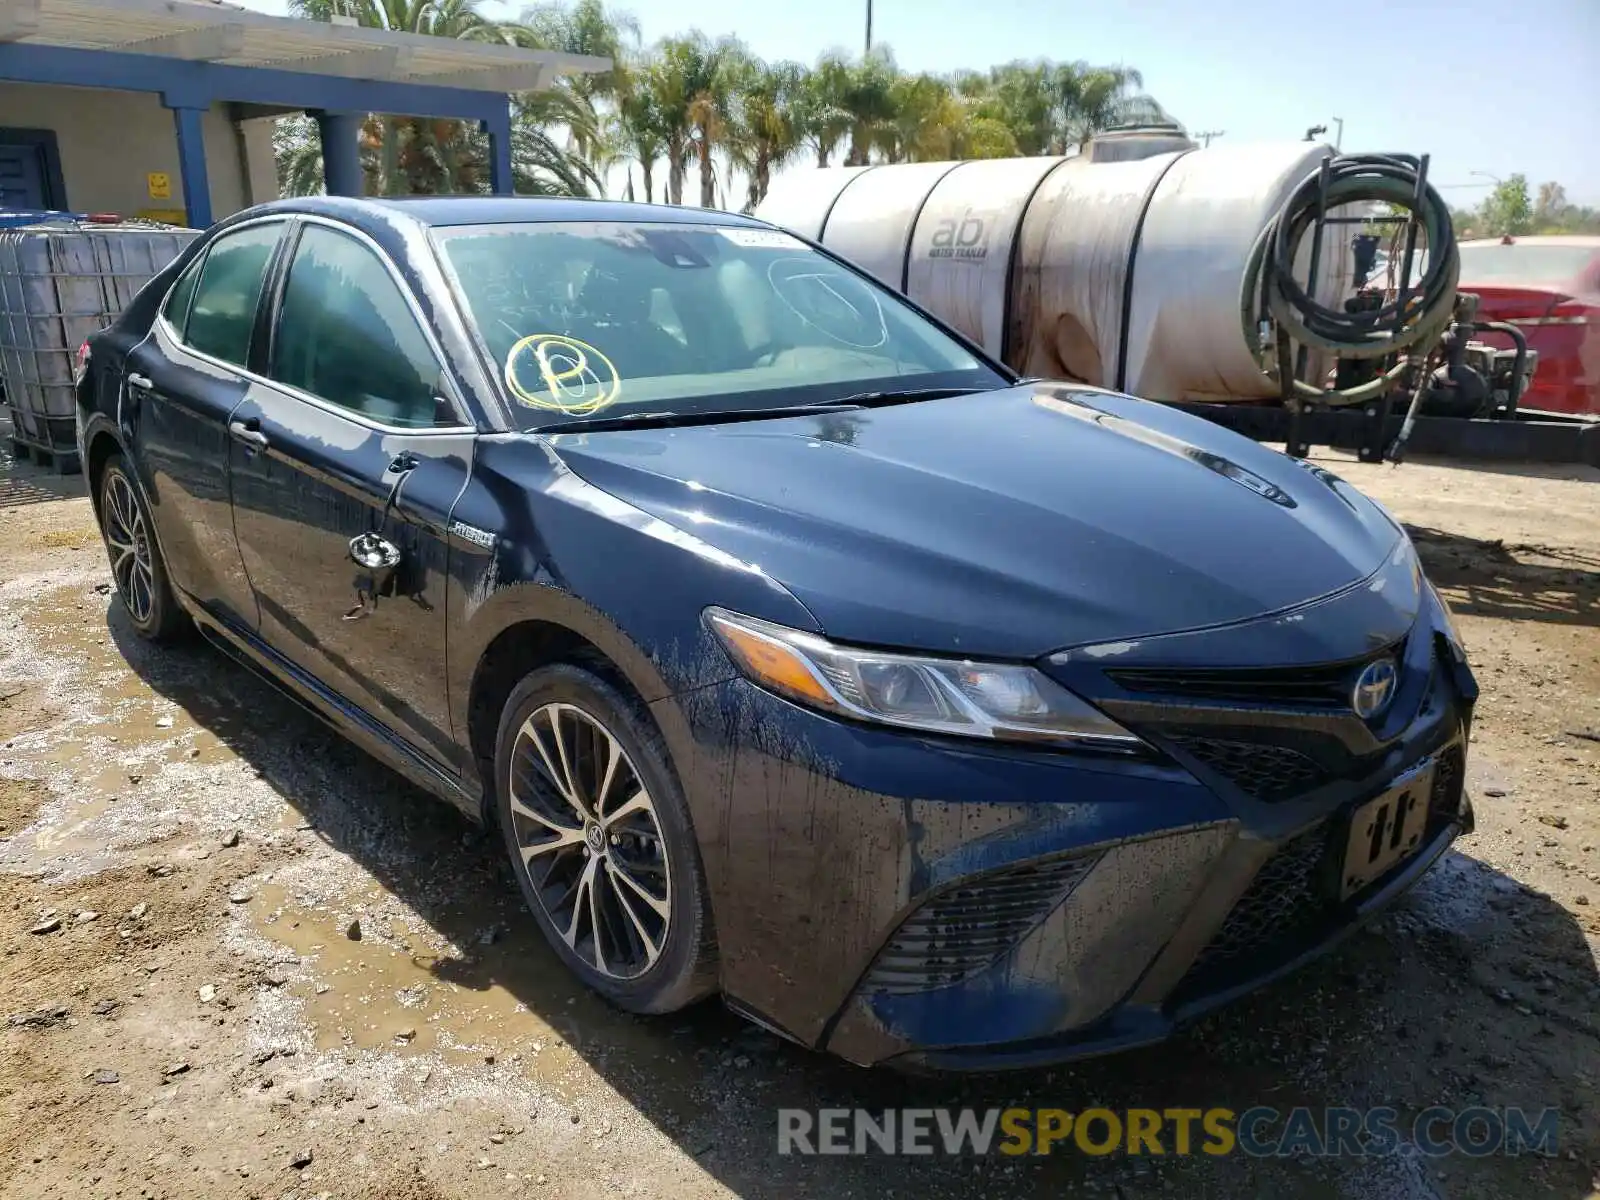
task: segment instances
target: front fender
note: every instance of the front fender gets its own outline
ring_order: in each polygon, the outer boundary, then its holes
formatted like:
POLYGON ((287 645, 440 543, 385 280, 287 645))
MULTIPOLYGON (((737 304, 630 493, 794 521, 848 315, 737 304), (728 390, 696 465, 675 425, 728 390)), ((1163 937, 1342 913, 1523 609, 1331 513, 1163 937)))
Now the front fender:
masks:
POLYGON ((584 638, 608 658, 646 705, 727 679, 736 669, 701 619, 703 608, 714 603, 799 628, 818 629, 816 621, 800 602, 756 565, 739 562, 691 534, 656 518, 581 480, 542 440, 524 434, 480 437, 477 465, 453 513, 451 528, 449 687, 457 740, 469 744, 472 686, 496 637, 519 623, 544 621, 584 638))

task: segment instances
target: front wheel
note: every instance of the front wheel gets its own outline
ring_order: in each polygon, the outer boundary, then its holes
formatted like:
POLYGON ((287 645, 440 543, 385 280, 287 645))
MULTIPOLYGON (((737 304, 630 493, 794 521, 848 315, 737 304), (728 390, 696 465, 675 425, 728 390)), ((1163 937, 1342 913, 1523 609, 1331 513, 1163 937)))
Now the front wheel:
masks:
POLYGON ((621 1008, 638 1013, 668 1013, 702 998, 716 987, 715 941, 698 849, 686 804, 658 732, 645 711, 600 676, 573 664, 557 664, 531 672, 513 692, 503 713, 497 743, 495 791, 502 830, 524 898, 550 944, 575 975, 621 1008))
POLYGON ((138 636, 154 641, 170 640, 183 632, 188 622, 172 594, 166 569, 153 534, 153 524, 125 459, 120 453, 109 458, 100 477, 99 520, 116 588, 138 636))

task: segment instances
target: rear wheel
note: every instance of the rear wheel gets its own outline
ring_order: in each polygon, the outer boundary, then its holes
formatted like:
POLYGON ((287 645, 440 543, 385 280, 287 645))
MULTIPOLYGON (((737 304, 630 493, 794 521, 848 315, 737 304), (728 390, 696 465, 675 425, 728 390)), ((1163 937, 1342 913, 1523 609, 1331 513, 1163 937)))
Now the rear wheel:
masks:
POLYGON ((497 741, 496 792, 501 826, 519 885, 545 936, 564 962, 589 986, 623 1008, 640 1013, 670 1012, 701 998, 716 988, 715 944, 698 849, 685 801, 658 732, 643 709, 598 675, 574 665, 559 664, 533 671, 513 692, 504 711, 497 741))
POLYGON ((183 632, 188 622, 172 594, 165 565, 152 532, 153 524, 124 457, 114 453, 104 466, 100 479, 99 518, 115 585, 135 631, 142 637, 155 641, 169 640, 183 632))

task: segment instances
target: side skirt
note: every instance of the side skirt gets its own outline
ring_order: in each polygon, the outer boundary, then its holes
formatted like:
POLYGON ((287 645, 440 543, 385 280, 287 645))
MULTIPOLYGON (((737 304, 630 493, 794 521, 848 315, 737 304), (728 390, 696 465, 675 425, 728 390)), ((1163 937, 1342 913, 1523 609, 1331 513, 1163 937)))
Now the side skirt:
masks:
POLYGON ((218 618, 182 593, 178 599, 209 643, 255 674, 397 773, 463 812, 477 824, 483 821, 482 797, 465 787, 460 779, 447 774, 363 710, 352 705, 252 633, 218 618))

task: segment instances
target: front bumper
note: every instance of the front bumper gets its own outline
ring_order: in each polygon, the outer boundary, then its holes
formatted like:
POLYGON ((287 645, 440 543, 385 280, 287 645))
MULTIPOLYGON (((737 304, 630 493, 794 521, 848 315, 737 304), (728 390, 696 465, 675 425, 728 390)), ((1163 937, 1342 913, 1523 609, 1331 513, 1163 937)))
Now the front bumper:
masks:
MULTIPOLYGON (((1342 772, 1264 801, 1157 731, 1150 739, 1171 754, 1157 763, 1030 753, 916 737, 824 719, 736 679, 657 706, 699 830, 730 1005, 779 1032, 857 1063, 953 1070, 1036 1066, 1158 1041, 1183 1024, 1323 953, 1409 888, 1473 821, 1462 783, 1476 685, 1459 654, 1448 654, 1441 620, 1425 609, 1406 637, 1406 669, 1396 709, 1342 772), (1425 833, 1418 849, 1346 902, 1337 899, 1336 874, 1351 812, 1414 764, 1438 760, 1425 833)), ((1308 746, 1361 740, 1326 723, 1290 733, 1308 746)), ((1194 711, 1145 704, 1148 710, 1194 718, 1194 711)))

